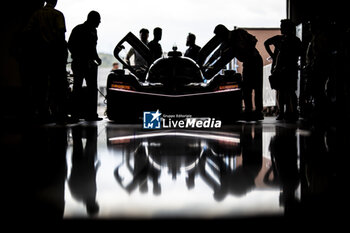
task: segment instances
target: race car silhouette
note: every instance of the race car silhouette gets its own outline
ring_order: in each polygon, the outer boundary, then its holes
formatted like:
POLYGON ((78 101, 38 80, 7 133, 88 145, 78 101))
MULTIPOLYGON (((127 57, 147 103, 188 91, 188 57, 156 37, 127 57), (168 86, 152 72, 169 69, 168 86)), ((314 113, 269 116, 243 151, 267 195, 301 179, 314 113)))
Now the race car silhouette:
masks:
POLYGON ((123 65, 123 70, 117 70, 110 73, 107 80, 107 115, 109 119, 117 123, 139 123, 144 111, 154 111, 158 110, 162 113, 173 114, 186 114, 195 117, 208 117, 217 119, 227 123, 235 121, 239 118, 242 106, 241 89, 241 75, 233 70, 224 70, 225 67, 233 58, 230 54, 224 54, 209 67, 204 66, 205 62, 210 55, 220 44, 220 40, 215 36, 199 51, 199 59, 195 61, 187 57, 182 56, 182 53, 178 51, 176 47, 159 59, 153 61, 149 48, 136 37, 133 33, 129 32, 117 45, 114 51, 114 55, 119 62, 123 65), (124 44, 129 44, 145 61, 146 66, 133 66, 127 63, 121 58, 120 53, 125 47, 124 44))

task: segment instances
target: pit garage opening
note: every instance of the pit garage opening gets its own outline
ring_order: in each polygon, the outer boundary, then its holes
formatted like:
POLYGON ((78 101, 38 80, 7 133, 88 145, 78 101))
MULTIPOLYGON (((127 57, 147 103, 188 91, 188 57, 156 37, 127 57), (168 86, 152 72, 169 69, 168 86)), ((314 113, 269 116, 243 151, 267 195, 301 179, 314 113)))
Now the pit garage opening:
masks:
MULTIPOLYGON (((214 36, 213 31, 216 25, 223 24, 231 31, 236 27, 246 29, 258 39, 257 47, 264 60, 264 107, 275 106, 275 91, 270 88, 268 80, 271 67, 271 61, 263 45, 266 39, 280 33, 279 28, 281 19, 287 18, 287 2, 278 0, 249 0, 245 1, 231 0, 219 0, 215 1, 205 0, 201 1, 195 0, 184 0, 172 1, 152 0, 144 1, 138 0, 120 1, 100 0, 96 5, 96 1, 90 0, 73 1, 65 0, 59 0, 56 8, 65 15, 67 31, 66 38, 68 39, 73 28, 77 25, 84 22, 88 13, 92 10, 98 11, 101 15, 101 23, 98 29, 98 43, 97 48, 103 61, 98 74, 98 82, 101 93, 99 97, 99 105, 104 107, 104 96, 106 92, 106 79, 113 65, 117 61, 112 54, 115 46, 129 31, 138 36, 140 29, 145 28, 149 30, 149 41, 153 40, 153 29, 158 26, 164 31, 160 43, 165 54, 175 46, 184 54, 186 47, 187 34, 192 33, 196 35, 196 44, 202 47, 214 36)), ((242 64, 235 59, 225 67, 242 73, 242 64)), ((124 52, 127 53, 127 47, 124 52)))

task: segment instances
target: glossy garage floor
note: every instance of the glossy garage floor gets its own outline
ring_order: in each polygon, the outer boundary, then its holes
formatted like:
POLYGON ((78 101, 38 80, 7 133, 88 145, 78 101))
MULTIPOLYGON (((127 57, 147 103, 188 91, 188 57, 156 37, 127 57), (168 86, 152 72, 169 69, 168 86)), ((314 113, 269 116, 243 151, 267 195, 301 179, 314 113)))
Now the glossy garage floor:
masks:
POLYGON ((106 121, 88 123, 82 122, 73 125, 63 126, 52 124, 19 129, 2 137, 2 141, 6 142, 5 153, 12 153, 19 164, 17 175, 13 170, 11 184, 21 191, 19 205, 26 213, 14 211, 17 218, 28 217, 69 220, 80 219, 92 220, 137 219, 218 219, 285 218, 289 216, 300 218, 329 214, 328 209, 333 209, 331 202, 335 166, 331 159, 335 144, 335 133, 331 130, 317 132, 299 123, 290 123, 278 122, 271 118, 267 118, 259 123, 236 122, 236 124, 223 126, 220 130, 143 130, 140 125, 119 125, 106 121))

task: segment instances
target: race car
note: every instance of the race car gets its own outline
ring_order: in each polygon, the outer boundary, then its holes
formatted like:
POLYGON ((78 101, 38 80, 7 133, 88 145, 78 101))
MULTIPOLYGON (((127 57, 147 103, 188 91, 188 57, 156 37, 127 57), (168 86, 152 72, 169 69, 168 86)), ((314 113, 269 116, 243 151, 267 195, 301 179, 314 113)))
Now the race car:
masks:
POLYGON ((129 32, 117 45, 114 51, 114 55, 119 62, 123 65, 123 69, 114 71, 109 74, 107 81, 107 115, 110 120, 119 123, 141 123, 144 111, 158 111, 164 114, 185 114, 195 117, 210 117, 227 123, 232 122, 237 120, 240 114, 242 106, 241 79, 241 75, 233 70, 222 70, 233 58, 229 56, 221 56, 212 66, 206 67, 203 65, 208 57, 220 44, 219 39, 215 36, 200 50, 199 59, 195 61, 187 57, 182 56, 182 53, 178 51, 176 47, 166 55, 153 61, 149 48, 136 37, 133 33, 129 32), (127 43, 145 60, 145 66, 139 67, 133 66, 125 62, 119 54, 125 47, 127 43))

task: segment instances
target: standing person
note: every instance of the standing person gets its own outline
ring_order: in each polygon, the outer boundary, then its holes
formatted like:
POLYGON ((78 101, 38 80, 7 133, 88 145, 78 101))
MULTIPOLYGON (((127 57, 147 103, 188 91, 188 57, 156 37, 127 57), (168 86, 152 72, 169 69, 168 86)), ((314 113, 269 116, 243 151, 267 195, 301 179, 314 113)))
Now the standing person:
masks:
MULTIPOLYGON (((141 73, 145 71, 149 65, 145 59, 133 48, 131 48, 128 52, 126 56, 126 62, 129 66, 130 64, 130 59, 133 55, 134 57, 134 65, 137 72, 141 72, 141 73)), ((149 31, 148 29, 142 28, 139 33, 141 41, 146 45, 148 45, 149 31)))
POLYGON ((236 51, 237 49, 237 59, 243 62, 243 72, 242 70, 243 81, 242 86, 243 98, 245 106, 245 114, 244 116, 245 120, 251 121, 264 120, 263 111, 263 61, 261 56, 259 52, 256 48, 257 38, 246 31, 242 29, 237 29, 233 31, 236 33, 235 38, 237 46, 236 51), (255 111, 253 111, 253 89, 254 91, 254 95, 255 111))
POLYGON ((55 9, 58 0, 46 0, 45 6, 34 13, 29 22, 25 30, 29 38, 32 53, 31 55, 34 60, 39 63, 40 67, 33 78, 33 97, 35 106, 34 109, 36 116, 35 116, 39 122, 46 122, 51 120, 51 116, 57 123, 64 123, 67 119, 67 109, 66 109, 68 86, 66 71, 66 66, 68 54, 65 36, 66 28, 64 15, 59 11, 55 9))
POLYGON ((243 97, 245 106, 246 120, 263 120, 264 118, 262 111, 263 111, 263 61, 261 56, 257 49, 254 46, 244 59, 240 59, 243 63, 243 88, 242 86, 243 93, 243 97), (254 89, 254 95, 255 111, 253 111, 253 97, 252 95, 254 89))
POLYGON ((155 27, 153 31, 154 39, 148 43, 148 46, 152 55, 152 57, 153 61, 161 57, 163 53, 161 45, 159 43, 162 37, 162 29, 158 27, 155 27))
POLYGON ((187 37, 186 46, 188 46, 188 48, 183 56, 188 57, 196 61, 198 60, 198 55, 201 48, 197 45, 195 44, 196 38, 195 34, 189 33, 187 37))
POLYGON ((243 82, 242 89, 245 108, 244 119, 248 121, 255 121, 265 119, 262 112, 263 108, 263 92, 262 94, 263 86, 263 63, 262 58, 256 47, 257 39, 252 35, 243 29, 237 29, 230 31, 223 25, 220 24, 215 27, 214 32, 221 42, 219 49, 218 48, 203 67, 207 67, 220 57, 226 56, 235 57, 243 63, 243 82), (253 105, 252 92, 254 89, 254 93, 255 111, 253 111, 253 105))
MULTIPOLYGON (((268 39, 264 42, 264 46, 267 52, 272 60, 271 70, 271 74, 274 73, 276 66, 277 59, 277 55, 278 55, 280 50, 281 44, 283 38, 283 34, 281 35, 277 35, 272 37, 268 39), (271 44, 274 48, 274 49, 272 52, 271 48, 271 44)), ((277 120, 283 120, 284 116, 284 111, 281 112, 281 108, 279 104, 279 92, 277 89, 276 91, 277 107, 278 111, 278 115, 276 119, 277 120)), ((281 30, 281 33, 284 32, 284 30, 281 30)))
POLYGON ((88 15, 86 21, 82 24, 78 25, 73 29, 68 42, 68 47, 71 53, 72 59, 72 69, 74 77, 73 89, 74 107, 73 117, 79 119, 79 107, 83 103, 79 103, 82 99, 82 88, 83 80, 85 79, 87 87, 86 112, 86 116, 82 116, 88 121, 98 121, 103 119, 98 116, 97 109, 98 94, 97 75, 98 67, 102 62, 98 55, 96 48, 98 39, 97 32, 97 28, 101 22, 101 18, 99 13, 95 11, 91 11, 88 15))
POLYGON ((284 119, 294 121, 298 119, 297 104, 297 97, 295 92, 297 88, 298 70, 298 59, 302 52, 302 45, 300 39, 295 35, 296 31, 295 26, 293 22, 287 19, 283 19, 281 22, 281 34, 283 35, 273 37, 264 42, 267 51, 274 60, 274 64, 273 68, 271 72, 275 74, 280 78, 279 85, 277 88, 277 98, 279 109, 279 114, 276 120, 280 120, 284 119), (272 53, 270 47, 271 44, 275 45, 275 48, 277 48, 277 52, 272 53))
POLYGON ((97 160, 97 124, 89 127, 84 128, 81 126, 79 126, 72 128, 73 149, 72 152, 72 165, 70 175, 68 179, 68 185, 70 189, 72 196, 79 201, 83 202, 86 208, 87 212, 90 216, 96 215, 99 211, 99 205, 96 199, 97 188, 96 179, 97 172, 101 162, 97 160), (83 138, 86 139, 86 143, 85 147, 83 143, 83 138))
MULTIPOLYGON (((335 80, 337 72, 335 72, 334 67, 336 63, 335 58, 336 44, 333 43, 338 34, 334 32, 333 24, 322 18, 316 17, 310 21, 310 28, 311 38, 306 51, 306 67, 307 81, 306 92, 310 97, 312 96, 314 100, 313 116, 317 123, 322 122, 321 124, 324 124, 324 118, 328 121, 327 116, 330 111, 330 105, 332 96, 335 96, 335 80)), ((347 47, 350 44, 344 43, 347 47)), ((333 98, 334 101, 337 98, 333 98)))

